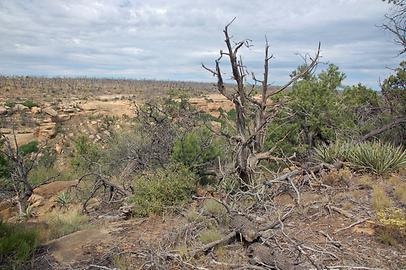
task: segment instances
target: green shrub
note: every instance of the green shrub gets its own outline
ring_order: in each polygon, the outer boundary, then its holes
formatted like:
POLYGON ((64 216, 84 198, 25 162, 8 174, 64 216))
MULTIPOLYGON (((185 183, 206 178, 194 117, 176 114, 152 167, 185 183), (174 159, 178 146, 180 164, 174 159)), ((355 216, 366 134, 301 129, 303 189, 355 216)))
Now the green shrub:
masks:
POLYGON ((37 166, 33 166, 35 167, 29 172, 28 177, 29 182, 34 186, 41 185, 44 181, 48 180, 53 181, 69 181, 77 179, 81 176, 81 172, 76 171, 71 168, 66 168, 62 170, 57 170, 54 166, 50 167, 45 166, 42 164, 38 164, 37 166))
POLYGON ((348 157, 348 161, 350 162, 351 166, 357 169, 369 171, 376 174, 381 175, 387 174, 396 171, 402 167, 406 166, 406 153, 402 146, 396 147, 390 144, 377 141, 373 142, 366 142, 351 146, 348 157))
POLYGON ((165 169, 158 169, 153 172, 137 178, 134 183, 134 195, 129 199, 134 205, 134 212, 136 216, 147 216, 154 213, 162 213, 166 207, 171 207, 180 205, 189 200, 196 187, 196 179, 195 175, 182 165, 171 165, 165 169))
POLYGON ((406 239, 406 216, 404 210, 396 207, 390 207, 392 208, 387 208, 383 210, 378 211, 376 215, 379 226, 377 232, 378 238, 382 243, 393 246, 399 243, 405 243, 406 239))
POLYGON ((38 105, 38 104, 31 100, 26 100, 21 104, 31 109, 33 107, 37 107, 38 105))
POLYGON ((31 258, 38 245, 38 240, 36 231, 31 229, 25 229, 22 225, 18 224, 6 224, 0 222, 0 269, 18 269, 31 258))
POLYGON ((74 146, 75 150, 74 156, 72 160, 71 159, 71 164, 75 167, 81 169, 88 169, 91 165, 92 167, 93 163, 99 161, 102 156, 101 150, 99 146, 90 142, 88 138, 84 136, 80 136, 75 142, 74 146))
POLYGON ((187 166, 191 168, 198 168, 211 163, 216 160, 217 157, 221 155, 221 150, 222 148, 220 143, 218 140, 214 140, 212 135, 207 128, 201 128, 186 134, 175 142, 172 155, 176 162, 180 162, 187 166))
POLYGON ((175 141, 172 151, 172 159, 185 165, 199 176, 201 184, 207 184, 212 182, 207 173, 207 171, 215 166, 218 157, 223 155, 223 149, 221 140, 213 138, 213 135, 209 129, 205 128, 199 128, 183 135, 182 137, 175 141))
MULTIPOLYGON (((291 90, 287 94, 287 100, 283 99, 284 94, 273 96, 275 102, 283 101, 284 105, 272 119, 272 123, 267 127, 265 143, 266 148, 271 149, 276 146, 280 149, 274 153, 283 156, 289 156, 294 153, 298 154, 298 158, 307 156, 307 151, 311 149, 317 144, 335 141, 338 134, 349 129, 353 131, 354 127, 348 114, 345 114, 345 107, 340 98, 340 92, 345 75, 341 72, 337 66, 330 64, 327 69, 315 75, 309 74, 302 79, 293 84, 291 90)), ((293 74, 301 73, 306 66, 299 66, 293 74)))
POLYGON ((37 152, 39 150, 38 146, 38 142, 37 141, 33 141, 26 144, 20 146, 19 151, 24 155, 26 155, 37 152))
POLYGON ((9 178, 10 176, 10 168, 7 159, 1 153, 0 156, 0 178, 9 178))

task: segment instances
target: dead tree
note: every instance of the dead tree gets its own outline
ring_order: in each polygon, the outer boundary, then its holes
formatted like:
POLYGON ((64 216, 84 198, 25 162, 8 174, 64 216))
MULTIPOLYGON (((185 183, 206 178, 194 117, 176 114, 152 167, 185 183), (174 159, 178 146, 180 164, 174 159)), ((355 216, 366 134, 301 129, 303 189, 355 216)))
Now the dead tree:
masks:
POLYGON ((393 5, 393 9, 391 14, 385 14, 386 22, 381 26, 386 30, 392 33, 394 37, 394 43, 400 45, 402 48, 398 55, 403 55, 406 51, 406 0, 388 0, 388 3, 393 5))
POLYGON ((19 214, 21 218, 25 216, 28 206, 28 200, 33 192, 33 187, 30 183, 28 177, 29 173, 32 169, 38 156, 39 151, 31 158, 27 158, 20 150, 16 137, 15 133, 13 130, 14 145, 10 142, 11 139, 0 133, 0 145, 4 144, 4 149, 0 148, 0 152, 5 156, 10 164, 11 170, 11 183, 16 194, 17 198, 18 206, 19 210, 19 214))
POLYGON ((296 81, 313 71, 318 62, 320 50, 320 42, 316 52, 315 57, 310 59, 311 61, 302 71, 291 77, 291 80, 281 87, 271 91, 268 81, 269 69, 269 60, 274 56, 269 54, 269 45, 267 39, 265 44, 264 67, 263 80, 258 80, 253 73, 252 78, 255 83, 252 85, 247 84, 247 77, 249 73, 243 63, 242 57, 240 56, 239 51, 243 46, 250 47, 250 40, 245 40, 234 43, 231 39, 229 32, 229 28, 235 19, 226 25, 223 31, 225 37, 226 51, 221 50, 219 58, 215 60, 215 68, 211 69, 202 64, 202 67, 211 73, 217 78, 217 90, 225 97, 233 103, 236 114, 235 125, 236 135, 228 137, 235 144, 236 148, 234 159, 235 164, 234 168, 242 182, 246 184, 250 183, 254 173, 255 168, 259 161, 272 158, 272 151, 264 151, 264 138, 265 130, 275 114, 280 104, 270 104, 271 97, 287 89, 296 81), (223 79, 223 74, 220 65, 223 56, 228 57, 232 72, 232 79, 237 85, 232 89, 227 89, 223 79), (260 83, 261 87, 260 96, 255 96, 256 84, 260 83))

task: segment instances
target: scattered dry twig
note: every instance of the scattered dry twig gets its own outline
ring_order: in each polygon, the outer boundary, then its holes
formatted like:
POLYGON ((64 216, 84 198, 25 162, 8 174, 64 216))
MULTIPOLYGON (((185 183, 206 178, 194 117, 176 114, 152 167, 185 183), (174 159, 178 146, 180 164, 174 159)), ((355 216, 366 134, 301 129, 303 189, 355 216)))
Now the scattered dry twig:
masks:
POLYGON ((334 231, 334 235, 335 234, 344 230, 346 230, 362 223, 368 220, 369 220, 369 218, 365 218, 363 219, 362 219, 358 221, 351 224, 350 225, 340 229, 334 231))

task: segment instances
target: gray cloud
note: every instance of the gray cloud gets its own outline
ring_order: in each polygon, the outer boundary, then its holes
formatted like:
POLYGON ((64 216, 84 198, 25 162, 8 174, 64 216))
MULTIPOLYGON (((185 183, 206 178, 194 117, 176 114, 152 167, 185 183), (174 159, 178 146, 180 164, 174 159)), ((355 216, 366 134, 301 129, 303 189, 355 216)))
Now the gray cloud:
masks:
POLYGON ((0 74, 115 77, 211 81, 212 77, 199 67, 201 62, 210 64, 223 46, 222 27, 236 15, 237 20, 232 27, 234 38, 251 38, 255 46, 244 51, 244 59, 253 72, 261 72, 264 36, 268 35, 275 58, 271 65, 271 80, 277 84, 281 84, 301 61, 295 53, 311 53, 316 48, 318 41, 322 42, 323 61, 337 64, 347 75, 346 84, 361 82, 377 89, 378 81, 391 73, 386 67, 395 67, 400 60, 394 57, 398 48, 392 44, 391 36, 375 26, 381 24, 388 5, 378 0, 301 0, 245 1, 225 0, 209 1, 197 0, 193 1, 183 0, 164 1, 160 0, 139 1, 53 0, 0 0, 0 74))

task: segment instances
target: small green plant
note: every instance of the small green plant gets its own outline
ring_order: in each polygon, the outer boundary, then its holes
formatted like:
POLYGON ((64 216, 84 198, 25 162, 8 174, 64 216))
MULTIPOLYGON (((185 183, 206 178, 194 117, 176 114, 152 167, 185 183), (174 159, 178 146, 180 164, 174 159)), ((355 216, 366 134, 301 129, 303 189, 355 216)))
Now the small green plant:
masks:
POLYGON ((10 100, 6 100, 4 104, 6 107, 13 108, 16 104, 14 101, 10 100))
POLYGON ((24 214, 24 218, 27 220, 35 215, 33 207, 30 204, 25 210, 24 214))
POLYGON ((333 143, 328 145, 326 144, 322 144, 315 148, 315 159, 321 162, 332 164, 338 161, 342 161, 346 160, 348 153, 349 148, 349 144, 345 142, 339 141, 337 141, 333 143))
POLYGON ((378 240, 385 245, 394 246, 398 244, 398 242, 396 239, 396 232, 389 228, 381 228, 378 232, 378 240))
POLYGON ((118 123, 119 118, 115 116, 111 116, 107 115, 102 118, 101 127, 101 128, 105 130, 109 130, 113 127, 118 123))
MULTIPOLYGON (((0 155, 0 178, 9 178, 10 176, 10 171, 11 169, 6 158, 1 153, 0 155)), ((1 148, 1 144, 0 146, 1 148)))
POLYGON ((0 269, 21 269, 24 264, 32 257, 38 245, 38 237, 36 231, 32 229, 28 229, 19 224, 8 224, 0 222, 0 269))
POLYGON ((41 166, 48 168, 52 168, 57 158, 55 149, 53 147, 47 146, 48 147, 44 147, 41 151, 41 157, 38 158, 38 165, 41 166))
POLYGON ((134 195, 129 199, 134 205, 134 212, 136 216, 148 216, 154 213, 162 213, 167 208, 181 205, 190 199, 196 187, 196 179, 195 175, 182 165, 172 165, 164 169, 159 169, 153 172, 137 178, 134 183, 134 195))
POLYGON ((388 208, 377 212, 377 219, 380 225, 378 232, 378 238, 382 243, 393 246, 400 242, 404 242, 406 239, 406 216, 403 210, 399 208, 393 207, 388 208))
POLYGON ((377 141, 373 142, 367 142, 361 143, 357 145, 352 145, 348 155, 348 159, 352 167, 356 169, 362 170, 369 171, 378 175, 383 175, 388 174, 406 166, 406 153, 402 146, 396 147, 390 144, 377 141))
POLYGON ((389 207, 389 208, 382 210, 378 211, 377 215, 378 221, 382 224, 386 226, 393 226, 399 228, 399 229, 406 228, 406 216, 403 210, 399 208, 393 207, 389 207))
POLYGON ((65 191, 64 191, 62 192, 61 192, 56 196, 55 201, 60 207, 67 207, 68 205, 72 200, 72 198, 69 192, 65 191))
POLYGON ((229 176, 225 176, 221 181, 218 186, 221 190, 227 193, 232 193, 236 191, 239 187, 239 183, 237 179, 233 177, 229 176))
POLYGON ((114 269, 124 270, 128 270, 133 269, 131 266, 131 261, 128 255, 117 255, 113 257, 113 264, 115 268, 114 269))
POLYGON ((202 231, 199 236, 199 239, 202 244, 206 244, 219 240, 223 238, 223 234, 217 229, 209 229, 202 231))
POLYGON ((337 161, 348 162, 353 169, 367 171, 379 175, 386 175, 406 166, 406 152, 402 146, 396 147, 391 144, 378 141, 358 143, 344 142, 338 141, 329 145, 321 145, 315 149, 315 159, 327 163, 333 163, 337 161))
POLYGON ((33 107, 38 107, 38 104, 31 100, 26 100, 21 104, 31 109, 33 107))

